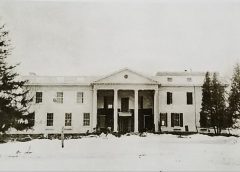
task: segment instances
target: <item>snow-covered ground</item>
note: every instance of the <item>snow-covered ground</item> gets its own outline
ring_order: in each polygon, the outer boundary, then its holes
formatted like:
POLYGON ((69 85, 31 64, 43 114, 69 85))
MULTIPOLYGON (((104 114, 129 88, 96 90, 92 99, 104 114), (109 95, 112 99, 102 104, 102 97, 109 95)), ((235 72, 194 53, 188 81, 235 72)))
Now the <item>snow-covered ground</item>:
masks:
POLYGON ((95 170, 101 171, 108 170, 155 170, 200 170, 231 171, 233 170, 240 171, 240 138, 232 137, 224 137, 220 136, 214 137, 199 134, 187 136, 180 138, 176 135, 164 134, 161 135, 147 134, 147 137, 140 137, 136 135, 117 137, 110 135, 108 137, 104 136, 96 137, 86 137, 78 139, 65 140, 65 146, 62 150, 60 140, 49 140, 45 139, 39 140, 34 140, 27 142, 11 142, 4 144, 0 144, 0 170, 4 171, 9 170, 20 170, 24 171, 29 170, 33 171, 40 170, 86 170, 90 171, 95 170))

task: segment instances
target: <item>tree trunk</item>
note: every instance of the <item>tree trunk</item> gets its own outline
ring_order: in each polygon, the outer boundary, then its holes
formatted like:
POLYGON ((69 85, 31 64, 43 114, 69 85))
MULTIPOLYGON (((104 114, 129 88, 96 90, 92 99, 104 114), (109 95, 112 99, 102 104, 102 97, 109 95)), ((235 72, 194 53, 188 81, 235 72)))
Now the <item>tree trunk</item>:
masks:
POLYGON ((4 141, 3 140, 3 135, 4 134, 0 133, 0 142, 4 141))
POLYGON ((230 128, 228 128, 228 132, 229 136, 231 133, 230 132, 230 128))
POLYGON ((216 130, 215 126, 213 126, 214 130, 215 135, 216 134, 216 130))

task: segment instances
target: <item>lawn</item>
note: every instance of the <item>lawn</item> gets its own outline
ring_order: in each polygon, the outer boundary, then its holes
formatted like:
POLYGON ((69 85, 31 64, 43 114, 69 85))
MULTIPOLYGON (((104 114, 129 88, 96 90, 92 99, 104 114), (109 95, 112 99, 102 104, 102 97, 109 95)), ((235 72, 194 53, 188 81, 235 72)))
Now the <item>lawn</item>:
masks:
POLYGON ((27 142, 9 142, 4 144, 0 144, 0 170, 4 171, 9 170, 20 170, 24 171, 43 170, 89 170, 87 171, 100 170, 104 171, 109 170, 152 170, 156 171, 165 170, 195 170, 236 171, 240 171, 240 138, 234 137, 226 137, 220 136, 212 137, 198 134, 180 137, 175 135, 165 134, 160 135, 154 134, 149 134, 145 137, 141 137, 136 135, 116 137, 112 135, 107 136, 103 135, 93 137, 87 136, 80 139, 73 139, 65 140, 65 147, 62 149, 60 140, 37 139, 27 142))

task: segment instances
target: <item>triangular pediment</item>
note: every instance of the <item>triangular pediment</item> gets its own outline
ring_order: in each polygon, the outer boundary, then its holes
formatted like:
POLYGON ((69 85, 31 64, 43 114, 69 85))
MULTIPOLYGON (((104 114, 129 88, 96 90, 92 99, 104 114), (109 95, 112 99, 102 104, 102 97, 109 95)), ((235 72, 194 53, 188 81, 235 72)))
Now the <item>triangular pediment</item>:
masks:
POLYGON ((154 80, 149 77, 143 75, 137 72, 131 70, 127 68, 125 68, 123 69, 118 71, 104 77, 100 78, 100 79, 95 81, 94 83, 99 84, 157 84, 157 81, 154 80))

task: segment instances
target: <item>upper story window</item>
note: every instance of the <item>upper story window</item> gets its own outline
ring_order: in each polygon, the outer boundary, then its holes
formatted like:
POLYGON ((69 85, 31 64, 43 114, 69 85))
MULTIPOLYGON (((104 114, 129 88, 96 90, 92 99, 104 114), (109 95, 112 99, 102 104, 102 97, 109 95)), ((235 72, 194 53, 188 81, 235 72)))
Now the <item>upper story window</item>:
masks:
POLYGON ((63 92, 57 92, 56 102, 59 103, 63 103, 63 92))
POLYGON ((90 124, 90 113, 84 113, 83 120, 83 126, 89 126, 90 124))
POLYGON ((192 82, 192 78, 190 77, 188 77, 187 80, 188 82, 192 82))
POLYGON ((187 92, 187 104, 189 105, 193 104, 193 93, 191 92, 187 92))
POLYGON ((47 113, 47 126, 53 126, 53 113, 47 113))
POLYGON ((72 120, 72 114, 70 113, 65 113, 65 126, 71 126, 72 120))
POLYGON ((171 92, 167 92, 167 102, 168 106, 170 104, 172 104, 172 93, 171 92))
POLYGON ((42 101, 42 92, 36 92, 36 103, 41 103, 42 101))
POLYGON ((77 103, 81 104, 82 102, 83 104, 84 98, 84 93, 82 92, 77 92, 77 103))
POLYGON ((173 80, 173 78, 169 77, 167 79, 168 82, 172 82, 173 80))

